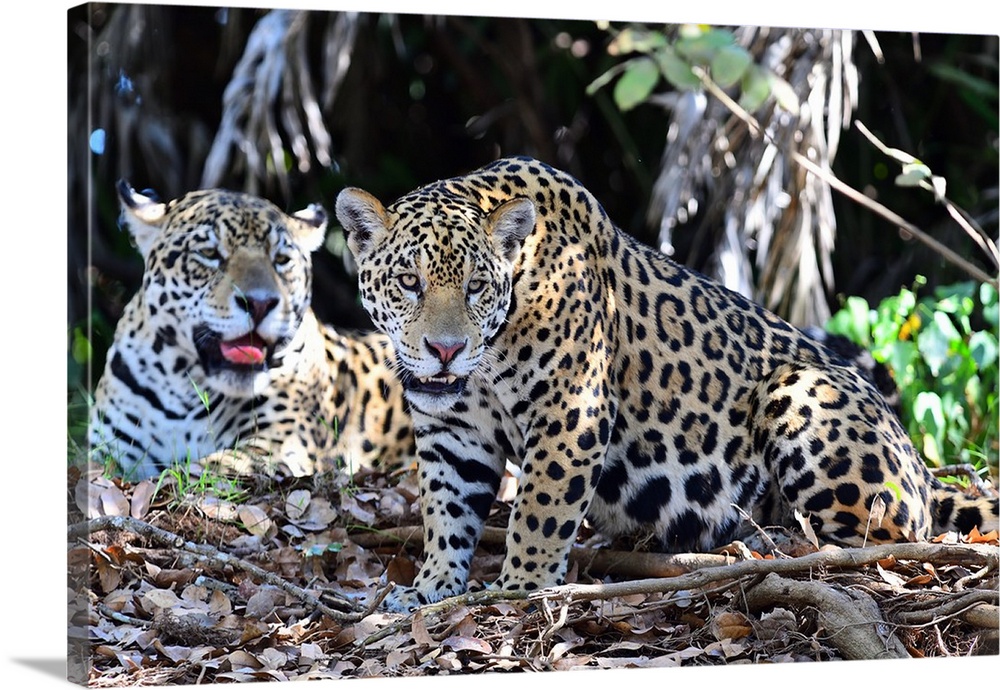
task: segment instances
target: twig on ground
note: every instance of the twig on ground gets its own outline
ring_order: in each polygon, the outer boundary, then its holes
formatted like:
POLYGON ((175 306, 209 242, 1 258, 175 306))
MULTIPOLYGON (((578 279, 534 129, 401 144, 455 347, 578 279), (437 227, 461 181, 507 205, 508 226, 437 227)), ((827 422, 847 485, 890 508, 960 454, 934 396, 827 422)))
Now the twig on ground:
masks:
POLYGON ((921 542, 917 543, 891 544, 854 548, 824 550, 796 558, 744 561, 729 565, 706 568, 674 577, 649 579, 596 585, 566 585, 533 592, 530 599, 565 598, 572 601, 600 599, 633 594, 660 593, 699 588, 720 580, 735 580, 749 576, 761 576, 770 573, 786 574, 821 568, 855 568, 891 557, 897 560, 915 560, 923 562, 983 566, 996 570, 1000 561, 1000 552, 994 547, 982 545, 938 544, 921 542))
MULTIPOLYGON (((325 604, 315 595, 306 590, 291 583, 274 573, 208 545, 187 541, 178 535, 140 520, 126 516, 103 516, 87 521, 68 526, 68 539, 81 538, 93 533, 108 530, 119 530, 131 532, 149 539, 162 545, 194 553, 219 566, 231 566, 243 571, 268 584, 274 585, 308 605, 335 620, 343 622, 359 620, 362 614, 356 613, 345 613, 331 608, 325 604)), ((353 609, 355 604, 347 600, 341 600, 344 605, 353 609)))

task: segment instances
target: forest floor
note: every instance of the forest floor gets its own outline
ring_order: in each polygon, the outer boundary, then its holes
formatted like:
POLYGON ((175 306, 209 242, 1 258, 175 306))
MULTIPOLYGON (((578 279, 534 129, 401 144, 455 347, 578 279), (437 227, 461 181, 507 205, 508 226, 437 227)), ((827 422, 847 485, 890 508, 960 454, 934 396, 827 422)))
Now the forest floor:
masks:
MULTIPOLYGON (((567 585, 517 600, 486 589, 430 606, 410 615, 381 612, 375 606, 387 590, 386 579, 407 584, 419 567, 421 539, 414 472, 269 481, 228 499, 219 487, 181 476, 132 484, 104 478, 99 467, 69 471, 70 672, 74 680, 95 687, 386 676, 397 677, 596 668, 656 667, 940 656, 998 655, 998 534, 939 535, 930 542, 843 549, 816 546, 797 532, 756 528, 753 538, 710 554, 655 554, 604 541, 584 528, 572 553, 567 585)), ((473 563, 472 584, 490 581, 499 574, 509 502, 500 495, 473 563)))

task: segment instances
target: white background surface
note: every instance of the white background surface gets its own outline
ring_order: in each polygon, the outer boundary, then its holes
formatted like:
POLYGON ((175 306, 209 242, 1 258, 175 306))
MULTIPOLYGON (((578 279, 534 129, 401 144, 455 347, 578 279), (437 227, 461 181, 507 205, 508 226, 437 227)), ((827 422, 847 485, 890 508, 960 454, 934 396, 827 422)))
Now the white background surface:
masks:
MULTIPOLYGON (((7 5, 0 27, 1 70, 0 191, 4 248, 0 253, 3 299, 0 370, 2 521, 0 535, 0 665, 0 684, 8 689, 64 687, 66 610, 65 547, 65 477, 66 285, 65 281, 66 193, 66 14, 71 3, 17 0, 7 5)), ((830 27, 998 34, 997 12, 978 0, 955 0, 945 3, 886 3, 840 0, 831 3, 718 1, 678 3, 620 0, 609 2, 554 0, 415 0, 408 2, 381 0, 278 1, 237 2, 233 5, 510 16, 830 27)), ((870 687, 905 687, 912 683, 923 690, 961 686, 970 688, 993 687, 1000 670, 1000 657, 974 659, 836 663, 694 669, 601 671, 599 675, 560 674, 477 677, 472 683, 497 688, 511 683, 568 687, 595 683, 669 683, 674 687, 695 683, 732 687, 841 688, 850 681, 870 687)), ((468 686, 468 677, 362 681, 363 690, 381 687, 434 688, 468 686)))

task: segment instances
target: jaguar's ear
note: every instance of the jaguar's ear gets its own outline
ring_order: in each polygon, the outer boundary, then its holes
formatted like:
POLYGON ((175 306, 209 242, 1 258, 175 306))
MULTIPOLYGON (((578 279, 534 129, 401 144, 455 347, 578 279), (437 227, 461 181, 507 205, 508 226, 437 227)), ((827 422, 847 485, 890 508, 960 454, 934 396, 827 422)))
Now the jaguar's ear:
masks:
POLYGON ((166 214, 166 205, 160 202, 155 193, 149 190, 139 193, 125 180, 119 180, 116 186, 121 212, 119 218, 119 225, 127 228, 133 240, 143 257, 147 256, 161 229, 166 214))
POLYGON ((523 241, 534 229, 536 216, 534 204, 527 198, 516 198, 505 202, 490 212, 487 218, 487 227, 500 255, 510 262, 514 262, 520 251, 523 241))
POLYGON ((290 228, 296 241, 306 252, 310 253, 318 249, 323 243, 327 227, 327 215, 325 209, 319 204, 309 204, 308 207, 293 214, 293 218, 301 222, 297 223, 296 227, 290 228))
POLYGON ((347 235, 347 243, 355 258, 359 261, 378 243, 387 231, 388 220, 386 212, 380 201, 370 194, 358 188, 348 187, 341 191, 336 200, 336 214, 347 235))

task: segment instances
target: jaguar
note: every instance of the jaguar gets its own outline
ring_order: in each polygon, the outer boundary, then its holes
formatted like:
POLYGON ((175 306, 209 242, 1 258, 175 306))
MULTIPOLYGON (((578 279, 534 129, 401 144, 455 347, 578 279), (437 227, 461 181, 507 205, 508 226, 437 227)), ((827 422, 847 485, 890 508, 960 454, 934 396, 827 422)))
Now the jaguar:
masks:
POLYGON ((423 563, 411 587, 394 587, 386 607, 403 612, 467 590, 470 561, 508 459, 520 466, 520 478, 506 532, 506 551, 500 574, 492 588, 529 592, 561 583, 567 571, 568 552, 585 519, 603 535, 653 539, 665 550, 706 550, 728 542, 747 527, 746 513, 759 524, 787 524, 799 512, 822 540, 845 545, 926 539, 943 531, 997 528, 997 496, 970 495, 931 476, 894 413, 863 369, 764 308, 645 245, 616 227, 594 196, 570 175, 529 157, 503 158, 468 174, 427 184, 385 207, 375 196, 352 186, 339 192, 335 209, 358 267, 361 300, 377 328, 391 338, 401 383, 413 414, 424 539, 423 563))
POLYGON ((317 203, 289 216, 265 198, 222 189, 195 190, 163 204, 153 191, 138 192, 125 180, 117 183, 121 225, 126 227, 145 264, 140 288, 123 309, 94 396, 89 422, 90 457, 113 464, 121 475, 136 480, 155 476, 179 464, 220 467, 229 472, 304 475, 330 470, 356 471, 360 467, 403 465, 415 456, 415 443, 401 388, 390 370, 394 356, 389 338, 376 333, 344 332, 319 322, 312 309, 312 253, 324 243, 327 212, 317 203))

